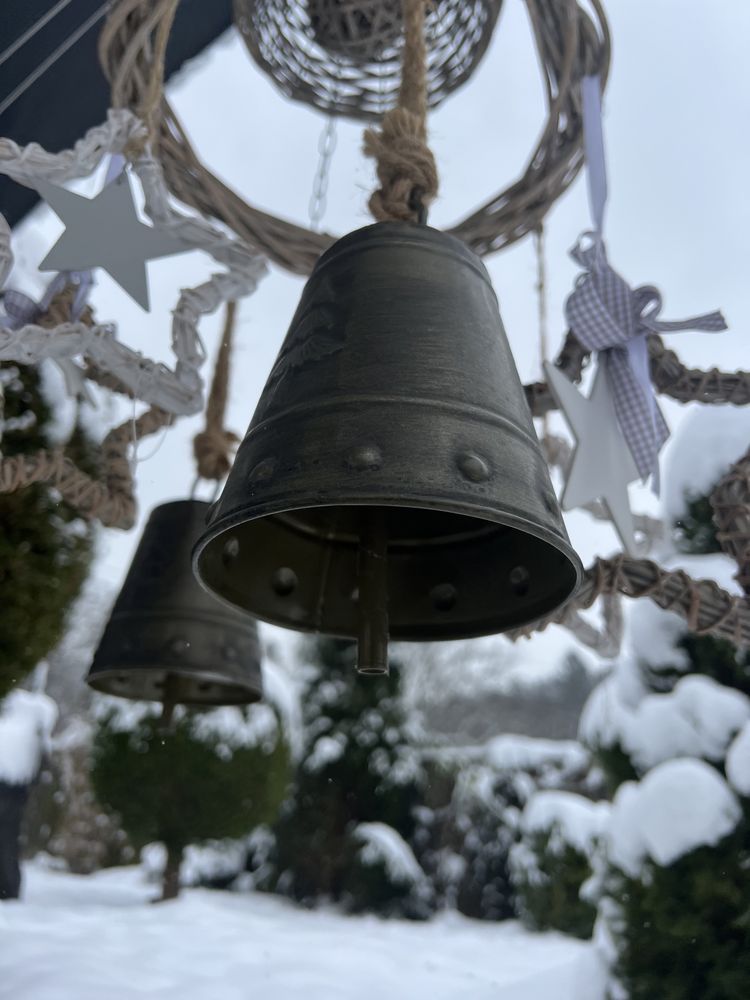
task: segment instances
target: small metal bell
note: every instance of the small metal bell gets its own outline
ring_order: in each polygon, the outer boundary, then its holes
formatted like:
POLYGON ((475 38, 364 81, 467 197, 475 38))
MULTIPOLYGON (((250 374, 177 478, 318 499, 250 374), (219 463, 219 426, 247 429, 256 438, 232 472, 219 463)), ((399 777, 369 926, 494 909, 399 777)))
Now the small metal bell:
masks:
POLYGON ((152 511, 92 663, 86 682, 100 692, 134 699, 162 701, 171 704, 223 705, 256 702, 262 695, 259 642, 255 620, 215 599, 198 584, 191 569, 190 551, 204 524, 209 505, 196 499, 161 504, 152 511))
POLYGON ((578 585, 582 565, 569 543, 485 266, 461 241, 426 226, 388 222, 370 226, 342 238, 320 258, 310 278, 222 494, 195 549, 195 571, 210 591, 261 618, 286 627, 359 639, 359 669, 368 673, 387 670, 387 636, 400 640, 458 639, 503 631, 529 622, 559 607, 578 585))

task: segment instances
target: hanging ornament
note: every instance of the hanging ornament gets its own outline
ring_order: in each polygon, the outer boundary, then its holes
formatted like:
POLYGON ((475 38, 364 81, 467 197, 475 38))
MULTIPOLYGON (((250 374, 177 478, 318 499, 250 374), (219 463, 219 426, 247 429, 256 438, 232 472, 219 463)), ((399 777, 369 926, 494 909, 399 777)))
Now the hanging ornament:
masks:
POLYGON ((625 550, 634 555, 637 549, 627 490, 628 483, 651 476, 655 493, 659 486, 658 454, 669 434, 650 381, 648 335, 692 329, 718 331, 727 328, 721 313, 715 312, 672 323, 658 319, 662 301, 659 291, 651 285, 632 289, 609 263, 602 234, 607 194, 601 107, 601 79, 597 76, 586 76, 581 83, 588 193, 595 229, 582 235, 570 255, 584 269, 566 303, 565 312, 572 334, 587 350, 596 352, 598 367, 591 396, 588 402, 553 366, 545 365, 549 383, 578 441, 563 495, 563 506, 567 509, 598 499, 605 501, 625 550))
MULTIPOLYGON (((32 318, 0 325, 0 359, 32 364, 48 357, 58 362, 81 355, 98 370, 107 372, 137 398, 175 414, 194 414, 203 408, 203 389, 200 371, 205 356, 197 328, 201 316, 214 311, 222 303, 252 293, 267 270, 265 260, 242 241, 227 238, 226 233, 196 215, 185 215, 174 208, 158 162, 145 148, 133 167, 143 188, 146 215, 152 220, 157 238, 168 237, 183 251, 195 247, 207 252, 223 268, 197 287, 183 289, 172 313, 172 347, 175 357, 175 369, 145 357, 118 340, 112 323, 85 324, 74 317, 50 330, 37 325, 32 318)), ((0 138, 0 173, 36 189, 90 175, 108 153, 116 157, 133 147, 143 148, 148 133, 142 121, 124 108, 109 111, 105 122, 86 133, 72 149, 50 154, 34 143, 22 148, 10 140, 0 138)), ((10 244, 10 232, 0 215, 0 287, 7 276, 13 260, 10 244)), ((113 243, 118 242, 112 230, 101 234, 113 243)))
POLYGON ((260 618, 298 630, 327 633, 359 639, 359 669, 368 673, 387 670, 387 638, 414 640, 463 638, 502 631, 539 617, 566 601, 577 585, 582 568, 569 543, 485 267, 460 241, 425 226, 385 221, 348 235, 321 257, 310 279, 222 494, 195 551, 198 578, 215 594, 260 618))
POLYGON ((588 400, 553 364, 545 363, 544 368, 548 383, 576 439, 576 447, 567 473, 561 501, 564 510, 570 510, 598 499, 605 503, 616 531, 625 551, 636 556, 638 549, 628 495, 628 484, 638 479, 638 470, 617 422, 606 369, 600 365, 596 373, 591 394, 588 400))
POLYGON ((146 261, 185 252, 192 248, 172 234, 143 224, 138 219, 128 172, 123 171, 94 197, 90 199, 43 181, 37 181, 36 189, 66 226, 64 233, 39 266, 39 270, 80 271, 100 266, 145 310, 149 310, 149 296, 146 269, 146 261))
POLYGON ((183 500, 160 505, 152 511, 124 583, 94 657, 86 682, 100 692, 127 698, 165 702, 165 715, 174 704, 213 705, 250 703, 260 699, 262 692, 259 640, 254 620, 219 602, 196 582, 190 566, 190 549, 203 526, 209 505, 199 500, 183 500))

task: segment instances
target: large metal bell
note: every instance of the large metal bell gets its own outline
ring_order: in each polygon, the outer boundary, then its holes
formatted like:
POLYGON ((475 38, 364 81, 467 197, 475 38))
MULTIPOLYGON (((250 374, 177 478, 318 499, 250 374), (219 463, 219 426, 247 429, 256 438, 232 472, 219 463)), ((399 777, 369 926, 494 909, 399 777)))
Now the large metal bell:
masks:
POLYGON ((428 227, 392 222, 375 224, 342 238, 320 258, 309 280, 222 495, 195 550, 195 568, 203 583, 220 597, 268 621, 291 628, 359 638, 361 670, 383 671, 388 633, 396 640, 457 639, 507 630, 550 612, 568 598, 581 576, 580 560, 570 546, 485 266, 462 242, 428 227))
POLYGON ((97 691, 128 698, 203 705, 243 704, 258 701, 262 693, 259 640, 255 620, 217 600, 200 586, 192 573, 190 552, 204 524, 209 505, 196 499, 166 503, 153 509, 95 655, 87 680, 97 691))

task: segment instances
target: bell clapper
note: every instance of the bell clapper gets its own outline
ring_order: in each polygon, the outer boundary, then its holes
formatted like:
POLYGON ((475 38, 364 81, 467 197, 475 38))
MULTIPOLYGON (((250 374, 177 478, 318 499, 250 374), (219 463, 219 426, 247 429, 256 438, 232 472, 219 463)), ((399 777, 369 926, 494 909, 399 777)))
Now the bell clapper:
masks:
POLYGON ((174 718, 174 710, 176 706, 176 697, 179 680, 174 674, 168 673, 165 678, 162 700, 162 711, 159 719, 158 728, 161 733, 168 733, 172 731, 174 718))
POLYGON ((389 634, 387 576, 387 553, 388 541, 385 511, 379 508, 367 508, 364 512, 361 522, 358 557, 358 582, 359 606, 357 672, 364 674, 388 674, 388 644, 389 634))

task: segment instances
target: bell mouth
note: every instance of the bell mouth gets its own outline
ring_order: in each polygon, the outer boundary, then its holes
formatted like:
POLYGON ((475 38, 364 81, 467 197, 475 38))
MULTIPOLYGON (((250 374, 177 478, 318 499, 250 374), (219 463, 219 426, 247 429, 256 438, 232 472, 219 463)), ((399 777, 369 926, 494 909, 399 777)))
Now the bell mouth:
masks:
POLYGON ((504 631, 532 622, 560 606, 576 588, 583 572, 577 556, 566 540, 516 514, 504 513, 501 520, 493 510, 485 518, 455 510, 418 505, 361 502, 317 505, 264 514, 248 520, 241 512, 222 518, 211 526, 195 548, 194 565, 199 580, 213 595, 270 623, 297 630, 357 638, 360 618, 359 595, 360 540, 374 517, 384 526, 387 603, 391 639, 406 641, 431 641, 470 638, 504 631))
POLYGON ((100 693, 142 701, 163 702, 167 691, 167 681, 169 677, 169 696, 174 703, 206 708, 227 705, 243 705, 259 701, 262 695, 261 690, 230 683, 218 673, 206 672, 182 675, 172 667, 156 663, 144 663, 139 665, 115 666, 101 669, 87 678, 87 683, 100 693))

